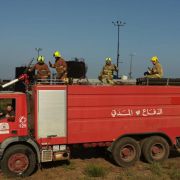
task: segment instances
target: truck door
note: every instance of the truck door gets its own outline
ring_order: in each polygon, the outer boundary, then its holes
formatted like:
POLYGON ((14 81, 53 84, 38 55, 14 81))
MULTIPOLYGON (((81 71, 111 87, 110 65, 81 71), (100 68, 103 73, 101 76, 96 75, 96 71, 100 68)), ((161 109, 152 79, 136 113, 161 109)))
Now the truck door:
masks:
POLYGON ((64 89, 52 90, 54 89, 46 90, 42 89, 37 91, 37 117, 37 137, 39 138, 58 137, 66 137, 66 90, 64 89))
POLYGON ((17 135, 17 125, 16 120, 15 122, 16 116, 16 103, 15 99, 7 98, 0 98, 0 141, 4 140, 4 139, 13 135, 15 131, 17 135))

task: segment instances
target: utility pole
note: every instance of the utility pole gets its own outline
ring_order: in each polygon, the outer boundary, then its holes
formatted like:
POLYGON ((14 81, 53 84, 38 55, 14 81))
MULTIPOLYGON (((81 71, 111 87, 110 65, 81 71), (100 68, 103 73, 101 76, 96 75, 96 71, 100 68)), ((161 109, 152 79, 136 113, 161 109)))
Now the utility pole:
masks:
POLYGON ((113 25, 117 27, 118 33, 118 37, 117 50, 117 69, 118 67, 117 75, 117 79, 119 76, 119 55, 120 57, 119 50, 119 35, 120 27, 125 25, 127 23, 120 21, 115 21, 117 22, 112 21, 113 24, 115 24, 113 25))
POLYGON ((42 51, 42 48, 35 48, 35 49, 37 52, 39 58, 39 52, 42 51))
POLYGON ((130 56, 130 67, 129 74, 129 78, 132 79, 132 64, 133 56, 135 56, 135 53, 131 53, 130 56))

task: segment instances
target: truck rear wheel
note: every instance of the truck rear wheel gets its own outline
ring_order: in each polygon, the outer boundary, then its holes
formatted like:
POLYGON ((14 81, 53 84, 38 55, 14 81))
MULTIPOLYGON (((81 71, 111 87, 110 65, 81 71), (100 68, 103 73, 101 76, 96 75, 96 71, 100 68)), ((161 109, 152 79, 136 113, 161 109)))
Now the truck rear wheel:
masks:
POLYGON ((169 145, 167 141, 163 138, 159 136, 151 136, 153 137, 149 137, 144 144, 142 148, 142 152, 144 157, 146 161, 150 163, 155 162, 159 162, 163 161, 168 158, 169 154, 169 145))
POLYGON ((4 174, 5 174, 8 176, 28 176, 32 174, 35 169, 36 165, 36 158, 35 154, 31 148, 27 146, 23 145, 14 145, 7 149, 1 161, 1 168, 4 174))
POLYGON ((121 139, 116 142, 115 142, 114 146, 112 150, 112 155, 116 163, 120 166, 124 167, 128 167, 133 165, 139 160, 141 152, 140 146, 138 142, 132 138, 128 137, 126 137, 121 139))

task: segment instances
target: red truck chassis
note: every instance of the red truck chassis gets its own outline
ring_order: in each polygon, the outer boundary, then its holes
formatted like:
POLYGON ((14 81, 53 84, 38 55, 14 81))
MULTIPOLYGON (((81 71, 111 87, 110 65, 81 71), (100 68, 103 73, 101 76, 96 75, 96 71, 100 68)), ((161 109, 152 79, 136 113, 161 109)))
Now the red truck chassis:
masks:
POLYGON ((15 111, 15 119, 12 121, 5 117, 0 120, 0 154, 2 171, 8 175, 15 176, 27 176, 33 173, 37 164, 44 162, 62 160, 68 160, 70 157, 70 147, 77 144, 87 147, 105 146, 112 153, 112 157, 119 166, 126 167, 133 165, 142 155, 148 163, 163 161, 168 158, 170 149, 174 148, 178 149, 180 145, 180 88, 177 86, 146 86, 126 85, 122 86, 84 85, 34 85, 31 92, 26 94, 14 92, 0 92, 0 101, 7 99, 12 99, 15 111))

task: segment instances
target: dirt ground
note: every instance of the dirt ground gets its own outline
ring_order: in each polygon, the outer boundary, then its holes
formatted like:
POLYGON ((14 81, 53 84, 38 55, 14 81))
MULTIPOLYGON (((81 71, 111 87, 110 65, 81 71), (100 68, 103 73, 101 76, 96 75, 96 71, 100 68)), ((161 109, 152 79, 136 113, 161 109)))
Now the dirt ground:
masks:
MULTIPOLYGON (((29 180, 87 180, 96 179, 119 180, 137 180, 135 179, 142 180, 180 180, 180 153, 174 152, 176 151, 171 152, 169 159, 164 162, 160 164, 157 163, 151 164, 146 163, 142 160, 136 163, 133 167, 127 168, 122 168, 117 166, 111 159, 107 153, 101 149, 79 149, 75 151, 77 152, 72 152, 72 158, 69 163, 67 162, 58 162, 44 163, 42 166, 42 170, 38 170, 33 174, 29 177, 24 178, 22 179, 29 180), (89 171, 89 167, 94 167, 93 171, 89 171), (101 170, 96 171, 97 167, 101 170)), ((0 180, 10 179, 17 180, 23 178, 6 178, 0 171, 0 180)))

